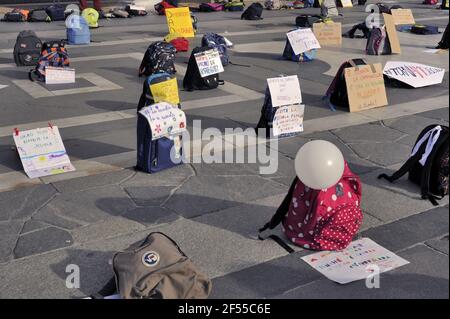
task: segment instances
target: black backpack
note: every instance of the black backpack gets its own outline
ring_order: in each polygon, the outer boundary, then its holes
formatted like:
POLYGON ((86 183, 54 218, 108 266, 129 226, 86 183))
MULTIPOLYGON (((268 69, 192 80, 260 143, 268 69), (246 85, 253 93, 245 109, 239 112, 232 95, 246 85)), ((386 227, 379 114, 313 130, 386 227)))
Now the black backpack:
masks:
POLYGON ((197 47, 193 49, 191 55, 189 59, 187 70, 185 76, 183 80, 183 85, 184 89, 188 91, 199 90, 204 90, 215 89, 220 85, 224 85, 224 81, 219 79, 219 74, 215 74, 207 76, 202 78, 195 58, 195 54, 211 50, 209 47, 205 46, 203 47, 197 47))
POLYGON ((367 63, 362 59, 353 59, 343 63, 339 69, 336 75, 327 91, 326 96, 329 97, 329 102, 331 103, 331 107, 337 106, 347 108, 349 108, 348 96, 345 78, 344 70, 345 68, 354 67, 360 65, 366 65, 367 63))
POLYGON ((263 106, 262 106, 260 118, 255 128, 256 134, 263 132, 265 132, 265 138, 271 138, 272 136, 273 120, 277 109, 272 106, 272 101, 270 91, 268 86, 265 91, 265 94, 263 106))
POLYGON ((356 32, 360 30, 362 33, 362 38, 364 38, 368 39, 370 36, 370 31, 371 31, 367 26, 365 22, 363 22, 353 26, 349 31, 345 32, 342 36, 348 38, 355 38, 355 36, 356 32))
MULTIPOLYGON (((143 108, 148 105, 155 104, 155 102, 151 92, 150 86, 159 83, 167 81, 172 79, 173 78, 170 74, 163 72, 159 72, 161 73, 155 73, 149 76, 143 84, 143 89, 138 105, 137 110, 138 112, 143 108)), ((181 105, 178 105, 179 108, 181 108, 181 105)))
POLYGON ((30 12, 28 16, 28 21, 31 22, 51 22, 51 18, 50 17, 47 13, 45 9, 35 9, 31 11, 30 12))
POLYGON ((321 22, 323 22, 323 18, 319 15, 311 15, 303 14, 296 17, 295 23, 297 27, 306 28, 312 28, 314 23, 321 22))
POLYGON ((259 20, 264 19, 260 16, 262 16, 263 8, 262 4, 258 3, 253 3, 242 13, 241 17, 241 21, 242 19, 249 20, 259 20))
POLYGON ((438 44, 437 48, 440 49, 444 49, 448 50, 449 48, 449 24, 447 24, 447 26, 445 30, 441 40, 438 44))
POLYGON ((42 43, 34 31, 28 31, 21 31, 17 37, 17 38, 13 53, 15 62, 17 66, 33 66, 37 65, 41 52, 42 47, 42 43))
POLYGON ((65 8, 63 5, 54 3, 54 4, 47 7, 46 11, 48 15, 51 19, 53 21, 64 21, 65 19, 65 8))
POLYGON ((26 18, 24 14, 17 9, 14 9, 13 11, 6 13, 1 21, 8 22, 25 22, 26 20, 26 18))
POLYGON ((158 41, 151 44, 148 48, 141 63, 139 70, 139 76, 143 75, 148 76, 154 73, 159 72, 165 72, 171 74, 176 74, 175 64, 175 60, 176 48, 172 44, 162 41, 158 41))
POLYGON ((398 179, 408 172, 409 174, 409 180, 421 187, 421 193, 422 199, 429 199, 433 205, 438 206, 437 200, 442 198, 448 194, 449 188, 449 127, 435 124, 426 127, 419 135, 414 146, 413 151, 411 156, 401 168, 391 176, 384 174, 378 176, 379 179, 383 178, 388 180, 391 183, 398 179), (436 137, 439 127, 441 128, 440 133, 432 148, 427 150, 428 144, 436 137), (423 156, 428 152, 428 157, 423 156))

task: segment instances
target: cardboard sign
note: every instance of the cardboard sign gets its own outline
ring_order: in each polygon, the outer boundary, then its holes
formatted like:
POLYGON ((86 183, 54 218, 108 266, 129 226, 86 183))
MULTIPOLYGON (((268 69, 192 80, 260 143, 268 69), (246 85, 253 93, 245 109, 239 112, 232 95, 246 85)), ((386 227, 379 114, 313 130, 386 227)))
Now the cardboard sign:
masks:
POLYGON ((170 34, 177 34, 178 37, 185 37, 187 38, 195 36, 191 18, 190 11, 188 7, 183 7, 181 8, 173 8, 165 9, 166 18, 170 34))
POLYGON ((289 76, 271 78, 267 79, 269 90, 271 95, 272 105, 274 107, 284 106, 285 105, 298 104, 302 103, 302 99, 300 86, 299 81, 297 75, 289 76))
POLYGON ((445 69, 435 67, 411 62, 390 61, 386 63, 386 64, 382 73, 391 78, 398 80, 411 86, 415 88, 433 85, 442 83, 445 73, 445 69))
POLYGON ((395 27, 394 19, 392 15, 383 13, 383 16, 385 24, 386 31, 390 44, 392 53, 395 54, 401 54, 401 51, 400 44, 396 28, 395 27))
POLYGON ((352 0, 340 0, 343 8, 349 8, 353 7, 353 5, 352 0))
POLYGON ((212 49, 203 52, 197 53, 194 55, 202 78, 211 75, 219 73, 224 72, 224 69, 220 57, 220 55, 217 49, 212 49))
POLYGON ((374 242, 368 238, 363 238, 353 242, 344 250, 337 252, 325 251, 312 254, 301 258, 305 262, 331 280, 341 284, 346 284, 355 281, 368 278, 371 275, 383 273, 408 264, 409 262, 374 242))
POLYGON ((168 137, 182 134, 186 129, 186 117, 184 112, 177 107, 173 105, 166 102, 161 102, 143 108, 138 112, 146 118, 150 126, 152 133, 152 139, 158 139, 162 137, 168 137))
POLYGON ((319 42, 310 28, 305 28, 303 29, 298 29, 287 33, 287 36, 295 55, 297 55, 310 50, 315 49, 321 48, 319 42))
POLYGON ((339 21, 339 23, 313 23, 313 30, 314 34, 319 42, 321 46, 342 46, 342 25, 339 21))
POLYGON ((304 105, 300 105, 290 105, 279 107, 276 112, 273 121, 273 135, 276 136, 287 135, 300 132, 303 132, 304 105))
POLYGON ((68 68, 64 68, 50 67, 50 66, 45 68, 45 80, 46 84, 64 84, 75 83, 75 69, 68 68))
POLYGON ((349 104, 350 108, 350 112, 356 112, 373 108, 384 106, 388 104, 386 93, 381 64, 375 64, 373 65, 366 65, 349 68, 346 68, 344 73, 348 95, 349 104))
POLYGON ((411 9, 392 9, 391 12, 395 25, 411 25, 415 24, 415 20, 412 13, 411 9))
POLYGON ((59 174, 75 170, 67 154, 57 126, 41 128, 25 131, 15 131, 13 136, 17 149, 20 158, 25 172, 29 178, 36 178, 46 176, 59 174))
POLYGON ((162 82, 150 85, 150 90, 155 102, 167 102, 176 105, 180 103, 178 88, 177 79, 175 78, 162 82))

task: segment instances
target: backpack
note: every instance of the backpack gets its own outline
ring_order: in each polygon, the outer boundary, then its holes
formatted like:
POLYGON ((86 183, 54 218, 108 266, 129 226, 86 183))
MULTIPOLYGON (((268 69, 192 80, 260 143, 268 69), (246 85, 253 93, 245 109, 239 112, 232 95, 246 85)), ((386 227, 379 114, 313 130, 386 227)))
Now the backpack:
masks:
POLYGON ((270 10, 280 10, 282 8, 281 1, 279 0, 266 0, 264 3, 264 5, 265 9, 270 10))
POLYGON ((367 0, 358 0, 357 3, 359 6, 362 6, 366 4, 367 0))
POLYGON ((22 12, 21 11, 23 10, 15 9, 10 12, 6 13, 5 14, 2 20, 4 22, 23 22, 27 21, 27 16, 22 12))
POLYGON ((437 48, 439 49, 443 49, 448 50, 449 48, 449 24, 447 24, 447 25, 441 40, 438 44, 437 48))
POLYGON ((370 32, 366 45, 366 55, 386 55, 392 53, 388 36, 384 27, 374 27, 370 32))
POLYGON ((224 9, 224 5, 219 3, 201 3, 199 6, 199 11, 202 12, 208 12, 223 11, 224 9))
POLYGON ((173 239, 160 232, 151 232, 143 242, 135 243, 125 250, 114 255, 112 261, 114 276, 98 293, 92 295, 91 298, 100 299, 118 293, 121 299, 206 299, 210 294, 212 287, 211 281, 204 273, 199 270, 180 248, 173 239))
POLYGON ((398 179, 408 172, 409 174, 408 179, 421 187, 421 195, 422 199, 429 199, 432 204, 436 206, 438 205, 437 199, 441 199, 449 193, 449 130, 448 126, 434 124, 426 127, 419 135, 414 146, 410 157, 402 167, 391 176, 384 174, 378 176, 379 179, 383 178, 388 180, 391 183, 398 179))
POLYGON ((176 74, 175 64, 175 60, 176 48, 172 44, 162 41, 158 41, 151 44, 148 48, 145 53, 139 69, 139 76, 144 75, 148 76, 154 73, 161 72, 165 72, 171 74, 176 74))
POLYGON ((51 18, 50 17, 47 13, 45 9, 34 9, 36 10, 31 10, 28 16, 28 21, 31 22, 51 22, 51 18))
POLYGON ((438 0, 424 0, 422 4, 431 5, 436 5, 438 2, 438 0))
POLYGON ((191 12, 191 14, 190 12, 192 24, 194 31, 194 35, 197 32, 198 28, 198 20, 196 16, 191 12))
POLYGON ((65 19, 65 7, 62 5, 58 4, 54 4, 48 7, 47 7, 46 11, 48 15, 52 21, 64 21, 65 19))
POLYGON ((154 7, 156 12, 160 15, 165 15, 165 10, 171 8, 176 8, 176 6, 172 5, 168 2, 167 1, 163 1, 159 3, 157 3, 154 7))
POLYGON ((293 4, 293 8, 296 9, 301 9, 305 8, 305 3, 302 1, 294 1, 293 4))
POLYGON ((224 6, 224 10, 231 11, 229 12, 243 11, 244 9, 245 4, 243 2, 231 1, 233 2, 226 3, 224 6))
POLYGON ((355 36, 355 34, 358 30, 362 31, 363 35, 362 38, 364 38, 368 39, 370 36, 370 30, 366 25, 366 23, 362 22, 364 23, 360 23, 353 26, 350 30, 343 34, 343 37, 352 38, 356 37, 355 36))
POLYGON ((148 13, 145 9, 144 7, 138 7, 131 5, 127 5, 124 10, 128 12, 130 16, 144 16, 148 15, 148 13))
POLYGON ((339 14, 336 4, 335 0, 323 0, 321 6, 321 16, 324 17, 329 17, 338 16, 339 14))
POLYGON ((284 50, 282 55, 284 59, 289 60, 296 62, 309 62, 315 59, 317 55, 317 51, 318 50, 314 49, 295 55, 294 50, 293 50, 288 38, 286 38, 286 42, 284 50))
POLYGON ((45 42, 42 46, 42 50, 36 68, 29 72, 29 79, 32 81, 38 80, 39 81, 45 82, 46 67, 53 67, 64 68, 70 66, 69 58, 63 41, 54 41, 52 42, 45 42))
POLYGON ((66 31, 68 42, 68 44, 73 45, 77 45, 88 44, 91 42, 91 38, 89 26, 87 22, 82 16, 74 15, 72 19, 76 20, 78 20, 73 22, 75 23, 72 28, 67 28, 66 31))
POLYGON ((314 23, 319 22, 324 22, 324 18, 318 15, 311 15, 303 14, 298 16, 297 15, 295 22, 296 26, 302 28, 312 28, 314 23))
POLYGON ((34 31, 23 31, 18 34, 13 54, 15 63, 18 66, 34 66, 38 63, 41 52, 42 47, 42 43, 34 31))
POLYGON ((112 14, 113 14, 115 18, 130 18, 130 16, 129 12, 126 11, 119 8, 116 8, 112 10, 112 14))
POLYGON ((195 47, 190 56, 186 73, 183 80, 183 88, 188 91, 199 90, 204 90, 215 89, 220 85, 224 85, 224 81, 219 79, 219 73, 203 77, 202 78, 196 61, 195 55, 212 49, 208 47, 195 47))
POLYGON ((262 17, 263 7, 260 3, 254 2, 256 3, 253 3, 243 12, 241 16, 241 20, 245 19, 246 20, 259 20, 263 19, 262 17))
POLYGON ((177 38, 170 41, 170 42, 175 48, 177 53, 178 52, 187 52, 189 49, 189 41, 185 38, 177 38))
POLYGON ((344 71, 345 68, 354 67, 360 65, 366 65, 367 63, 362 59, 353 59, 343 63, 340 67, 328 89, 325 95, 329 100, 329 105, 331 109, 335 110, 336 106, 345 108, 349 108, 349 106, 347 90, 344 71))
POLYGON ((440 5, 441 10, 449 10, 449 0, 442 0, 441 7, 440 5))
POLYGON ((202 37, 201 46, 204 47, 208 47, 211 49, 217 49, 219 53, 222 64, 224 66, 228 65, 229 63, 228 46, 227 48, 226 42, 224 37, 218 34, 210 32, 208 32, 202 37))
POLYGON ((437 26, 415 24, 415 25, 412 26, 410 32, 415 34, 428 35, 439 34, 439 31, 437 26))
POLYGON ((97 28, 99 27, 98 22, 99 18, 99 14, 98 11, 92 8, 87 8, 83 10, 81 16, 85 19, 89 26, 89 28, 97 28))
MULTIPOLYGON (((362 224, 363 216, 360 206, 361 202, 361 185, 360 178, 351 171, 346 162, 345 164, 343 176, 335 185, 326 189, 318 190, 311 189, 306 186, 296 177, 291 185, 287 195, 270 221, 258 231, 261 233, 267 229, 273 229, 281 223, 283 232, 293 244, 307 249, 333 251, 345 249, 351 242, 362 224)), ((268 236, 275 240, 291 253, 295 251, 275 235, 268 236)))

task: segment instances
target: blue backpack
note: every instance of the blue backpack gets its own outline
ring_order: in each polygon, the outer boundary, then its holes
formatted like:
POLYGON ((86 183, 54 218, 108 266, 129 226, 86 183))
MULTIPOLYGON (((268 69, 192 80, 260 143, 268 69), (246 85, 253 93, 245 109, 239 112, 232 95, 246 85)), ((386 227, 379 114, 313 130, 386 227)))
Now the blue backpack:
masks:
POLYGON ((91 38, 89 26, 86 20, 81 16, 73 16, 71 23, 72 28, 67 28, 66 32, 69 45, 75 45, 88 44, 91 42, 91 38))
MULTIPOLYGON (((182 154, 182 148, 180 148, 179 153, 180 154, 179 161, 172 161, 171 156, 171 152, 175 152, 175 143, 173 139, 165 137, 153 140, 150 126, 146 118, 138 112, 137 127, 137 162, 136 169, 149 173, 154 173, 182 164, 181 158, 182 154)), ((166 81, 172 78, 168 73, 156 73, 148 77, 144 82, 144 86, 138 107, 138 111, 144 107, 153 104, 154 102, 150 89, 150 85, 166 81)))
POLYGON ((218 50, 221 60, 223 66, 225 66, 229 64, 229 60, 228 49, 226 45, 225 38, 222 36, 218 34, 210 32, 207 32, 202 38, 202 47, 208 47, 212 49, 216 48, 218 50))
POLYGON ((317 55, 317 50, 315 49, 310 50, 296 55, 295 54, 290 43, 288 39, 286 39, 286 44, 283 53, 283 57, 287 60, 289 60, 297 62, 307 62, 311 61, 315 59, 317 55))

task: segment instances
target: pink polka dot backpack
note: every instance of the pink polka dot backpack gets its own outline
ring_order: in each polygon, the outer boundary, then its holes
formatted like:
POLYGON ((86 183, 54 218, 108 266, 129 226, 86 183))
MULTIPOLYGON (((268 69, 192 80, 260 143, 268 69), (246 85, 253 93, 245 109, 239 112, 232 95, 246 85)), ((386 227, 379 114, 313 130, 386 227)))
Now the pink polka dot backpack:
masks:
MULTIPOLYGON (((291 242, 303 248, 315 250, 328 250, 332 251, 346 249, 361 226, 363 216, 360 208, 361 198, 361 185, 359 177, 352 172, 345 162, 344 174, 337 184, 326 189, 318 190, 310 189, 306 186, 296 177, 293 182, 287 195, 270 222, 260 229, 260 233, 267 229, 273 229, 281 222, 283 232, 291 242)), ((292 248, 275 235, 268 236, 275 240, 287 250, 293 252, 292 248)))

